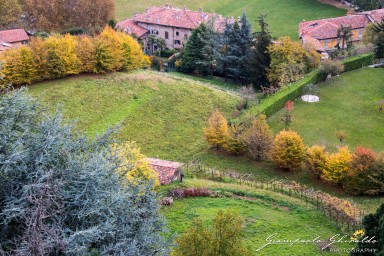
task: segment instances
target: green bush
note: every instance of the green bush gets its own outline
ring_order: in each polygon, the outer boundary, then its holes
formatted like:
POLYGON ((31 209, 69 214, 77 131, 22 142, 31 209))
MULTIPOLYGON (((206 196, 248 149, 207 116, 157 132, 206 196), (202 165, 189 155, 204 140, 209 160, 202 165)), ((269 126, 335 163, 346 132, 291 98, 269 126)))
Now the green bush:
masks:
MULTIPOLYGON (((302 79, 294 83, 288 85, 283 88, 275 94, 263 100, 260 104, 255 106, 251 108, 242 115, 237 119, 233 120, 233 122, 242 123, 250 122, 255 116, 262 113, 268 116, 272 115, 282 108, 288 100, 292 100, 292 101, 301 96, 304 87, 309 84, 316 84, 320 82, 325 81, 327 75, 319 69, 316 69, 308 74, 302 79)), ((374 59, 374 54, 366 54, 355 57, 343 61, 344 67, 345 72, 361 68, 368 65, 372 64, 374 59)))
POLYGON ((160 55, 162 58, 168 58, 173 55, 173 54, 177 52, 176 50, 166 49, 165 50, 161 50, 160 55))

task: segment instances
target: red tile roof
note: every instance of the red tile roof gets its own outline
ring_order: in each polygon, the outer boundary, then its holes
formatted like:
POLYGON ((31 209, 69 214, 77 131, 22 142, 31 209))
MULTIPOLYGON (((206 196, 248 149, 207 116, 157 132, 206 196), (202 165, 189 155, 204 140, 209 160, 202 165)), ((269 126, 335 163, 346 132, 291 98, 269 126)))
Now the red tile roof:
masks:
POLYGON ((139 38, 146 34, 148 31, 148 30, 138 25, 137 24, 136 22, 131 19, 128 19, 117 23, 117 25, 116 26, 124 30, 124 32, 128 33, 129 34, 134 34, 139 38))
MULTIPOLYGON (((180 9, 167 6, 165 7, 154 7, 140 14, 135 14, 134 17, 128 19, 124 21, 119 22, 117 26, 125 30, 127 29, 132 31, 136 29, 139 30, 140 29, 135 27, 136 26, 146 30, 137 31, 143 35, 147 30, 136 24, 139 22, 150 24, 155 24, 165 26, 184 28, 191 29, 195 29, 201 22, 206 22, 212 18, 216 16, 215 25, 215 29, 221 30, 224 28, 225 20, 222 16, 210 13, 206 13, 202 11, 192 11, 185 8, 180 9)), ((229 22, 233 22, 232 18, 229 22)))
POLYGON ((306 35, 305 34, 302 38, 303 42, 304 42, 311 45, 311 46, 315 47, 316 51, 322 52, 326 50, 325 49, 320 42, 320 41, 310 36, 306 35))
POLYGON ((376 10, 370 11, 354 14, 350 14, 346 16, 334 18, 316 20, 312 21, 301 22, 299 26, 299 34, 301 38, 305 35, 321 40, 326 39, 336 38, 338 29, 341 25, 348 26, 352 27, 352 29, 357 29, 364 28, 370 23, 375 22, 379 22, 384 16, 384 9, 380 9, 376 10))
POLYGON ((381 22, 381 21, 384 17, 384 9, 376 9, 378 10, 366 11, 367 12, 362 12, 362 14, 364 14, 368 15, 369 18, 372 19, 373 22, 381 22))
POLYGON ((180 172, 180 168, 184 165, 183 163, 175 162, 168 161, 154 158, 146 158, 146 159, 151 167, 158 173, 159 180, 161 185, 165 185, 170 183, 179 176, 180 172))
POLYGON ((27 41, 29 40, 29 36, 27 34, 24 29, 16 29, 12 30, 8 30, 0 31, 0 41, 8 43, 13 43, 23 41, 27 41))
POLYGON ((307 35, 317 39, 325 39, 336 38, 338 29, 341 25, 348 26, 352 27, 352 29, 357 29, 366 27, 370 22, 370 21, 366 15, 355 14, 357 15, 350 15, 342 17, 327 19, 318 20, 305 22, 300 23, 300 37, 307 35))

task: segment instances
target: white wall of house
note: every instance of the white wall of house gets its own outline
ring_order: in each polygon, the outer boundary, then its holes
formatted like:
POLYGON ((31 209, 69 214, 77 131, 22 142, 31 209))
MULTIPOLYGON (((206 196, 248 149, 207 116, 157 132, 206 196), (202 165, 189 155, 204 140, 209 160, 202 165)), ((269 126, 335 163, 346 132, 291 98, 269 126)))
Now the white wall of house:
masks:
MULTIPOLYGON (((156 37, 165 39, 167 46, 167 48, 172 49, 178 49, 183 47, 186 43, 188 38, 191 34, 192 30, 190 29, 174 27, 160 25, 154 24, 150 24, 139 22, 137 24, 149 30, 149 32, 144 39, 145 43, 145 48, 146 50, 150 50, 150 45, 148 41, 148 37, 151 35, 157 36, 156 37)), ((156 51, 156 44, 154 47, 154 51, 156 51)))

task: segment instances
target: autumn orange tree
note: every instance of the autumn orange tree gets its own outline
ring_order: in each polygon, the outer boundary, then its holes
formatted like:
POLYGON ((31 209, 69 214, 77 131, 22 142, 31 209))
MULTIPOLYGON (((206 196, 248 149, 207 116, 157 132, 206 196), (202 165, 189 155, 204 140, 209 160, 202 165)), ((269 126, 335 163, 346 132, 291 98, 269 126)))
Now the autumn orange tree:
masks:
POLYGON ((323 173, 322 177, 326 180, 336 183, 340 185, 344 181, 348 174, 350 164, 352 159, 352 155, 349 150, 347 146, 343 146, 345 147, 339 147, 338 151, 336 153, 330 154, 327 158, 323 171, 323 173))
POLYGON ((274 140, 272 153, 271 154, 272 159, 280 168, 285 169, 292 171, 296 170, 301 167, 302 164, 305 157, 305 147, 304 143, 302 139, 295 131, 290 130, 288 131, 284 130, 277 134, 274 140))
POLYGON ((247 146, 249 152, 253 159, 258 160, 262 160, 267 159, 271 151, 273 144, 273 136, 266 122, 266 115, 261 115, 258 119, 254 120, 251 127, 245 132, 244 139, 247 146))
POLYGON ((228 125, 227 121, 223 114, 217 109, 216 110, 209 118, 208 121, 208 127, 204 128, 204 134, 207 141, 212 147, 216 148, 216 150, 219 150, 219 148, 224 146, 229 136, 228 125))
POLYGON ((23 18, 28 28, 42 31, 53 32, 61 32, 67 29, 74 28, 83 28, 92 31, 102 28, 107 24, 109 20, 114 18, 115 6, 115 1, 111 0, 73 0, 69 2, 60 0, 50 0, 48 5, 46 0, 25 0, 21 1, 24 14, 23 18))
POLYGON ((380 189, 370 177, 375 171, 379 157, 377 153, 370 149, 360 146, 356 147, 349 165, 348 173, 346 179, 344 183, 344 187, 350 192, 354 194, 374 194, 377 189, 380 189))

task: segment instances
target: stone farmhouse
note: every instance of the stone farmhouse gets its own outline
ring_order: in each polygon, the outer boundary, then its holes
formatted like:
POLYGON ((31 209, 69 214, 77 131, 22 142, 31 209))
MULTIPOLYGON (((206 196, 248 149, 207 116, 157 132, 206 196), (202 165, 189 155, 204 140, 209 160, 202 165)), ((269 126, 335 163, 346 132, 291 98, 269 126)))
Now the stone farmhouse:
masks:
MULTIPOLYGON (((193 29, 199 26, 199 24, 214 18, 215 22, 214 26, 218 30, 223 30, 225 25, 226 19, 219 15, 203 12, 202 8, 197 11, 192 11, 185 8, 181 9, 173 7, 167 4, 163 7, 155 7, 148 9, 143 13, 135 13, 134 16, 123 21, 117 22, 117 27, 129 34, 133 35, 138 38, 138 40, 144 44, 144 49, 146 53, 152 53, 158 50, 158 46, 150 42, 149 37, 152 35, 158 38, 163 38, 166 43, 166 48, 171 49, 180 49, 184 46, 193 29)), ((230 23, 233 19, 228 19, 230 23)))
POLYGON ((29 37, 24 29, 14 29, 12 30, 8 30, 0 31, 0 51, 3 51, 12 48, 18 47, 24 44, 27 44, 29 40, 29 37))
POLYGON ((311 44, 315 47, 317 51, 322 53, 335 48, 339 42, 339 39, 337 37, 338 30, 341 25, 346 26, 351 26, 353 35, 352 38, 352 44, 358 44, 361 40, 366 26, 371 23, 380 22, 384 16, 384 9, 379 9, 377 10, 369 11, 353 14, 349 13, 345 16, 341 17, 308 21, 301 22, 299 26, 299 36, 303 43, 307 43, 311 44))

